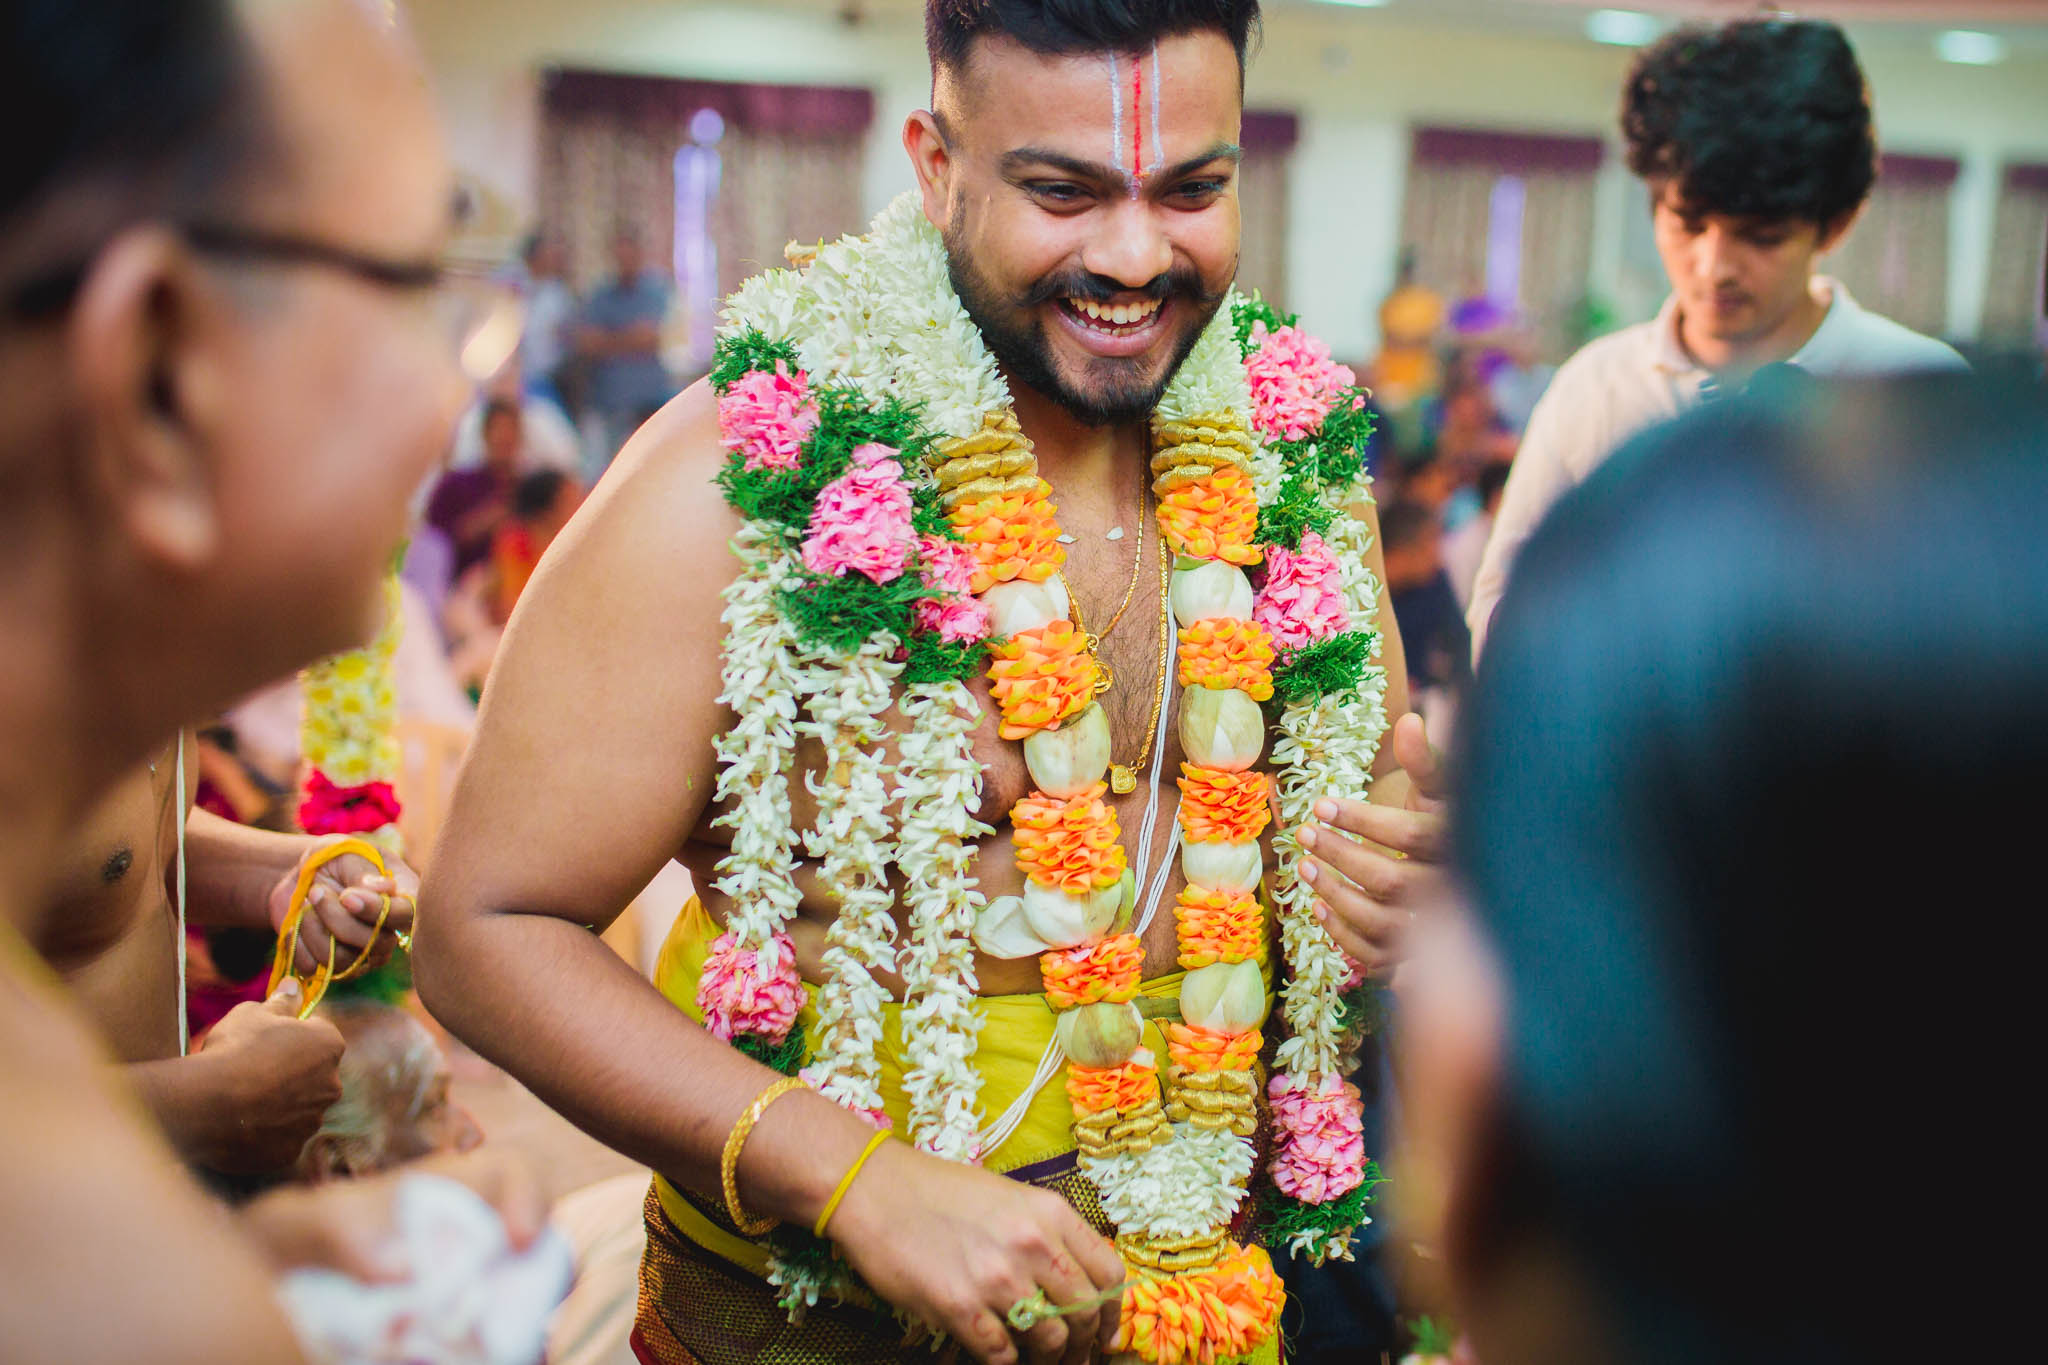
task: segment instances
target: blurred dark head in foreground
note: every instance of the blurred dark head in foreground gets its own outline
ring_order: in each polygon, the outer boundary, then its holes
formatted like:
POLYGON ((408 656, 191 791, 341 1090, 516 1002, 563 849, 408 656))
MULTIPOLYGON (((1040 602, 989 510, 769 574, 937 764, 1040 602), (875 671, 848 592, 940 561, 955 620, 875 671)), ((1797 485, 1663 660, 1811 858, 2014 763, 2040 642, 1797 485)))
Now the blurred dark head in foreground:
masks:
POLYGON ((1732 401, 1640 439, 1560 505, 1522 554, 1465 716, 1458 841, 1471 909, 1427 921, 1408 1020, 1416 1180, 1480 1356, 1492 1365, 1540 1361, 1861 1361, 1924 1354, 1947 1343, 2002 1359, 1981 1336, 2019 1308, 1977 1223, 2031 1179, 2011 1115, 2027 1069, 2003 1061, 2039 1030, 2012 1023, 2026 997, 2048 744, 2048 432, 2036 396, 1991 393, 1967 379, 1926 379, 1732 401))
POLYGON ((0 9, 0 82, 35 119, 0 151, 0 574, 0 627, 23 677, 40 679, 45 692, 10 699, 45 742, 99 773, 136 759, 174 724, 374 630, 380 573, 404 532, 406 496, 440 454, 463 396, 440 257, 451 231, 451 180, 421 71, 380 6, 348 0, 231 4, 215 0, 12 0, 0 9))

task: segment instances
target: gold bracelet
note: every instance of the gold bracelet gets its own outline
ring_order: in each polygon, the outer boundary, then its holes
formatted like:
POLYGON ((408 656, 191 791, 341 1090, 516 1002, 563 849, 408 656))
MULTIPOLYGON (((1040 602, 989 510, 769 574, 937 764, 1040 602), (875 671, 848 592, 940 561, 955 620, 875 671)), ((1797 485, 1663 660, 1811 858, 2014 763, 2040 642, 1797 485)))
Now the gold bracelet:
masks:
POLYGON ((823 1238, 829 1221, 850 1189, 855 1179, 868 1160, 890 1135, 886 1130, 878 1130, 869 1140, 864 1149, 840 1181, 815 1222, 813 1231, 815 1236, 823 1238))
POLYGON ((757 1221, 749 1221, 740 1206, 737 1184, 737 1164, 744 1144, 770 1103, 793 1090, 806 1088, 805 1082, 795 1077, 785 1077, 770 1086, 755 1099, 734 1126, 725 1143, 721 1158, 721 1179, 726 1211, 739 1232, 746 1237, 759 1237, 774 1227, 779 1220, 770 1215, 757 1221))

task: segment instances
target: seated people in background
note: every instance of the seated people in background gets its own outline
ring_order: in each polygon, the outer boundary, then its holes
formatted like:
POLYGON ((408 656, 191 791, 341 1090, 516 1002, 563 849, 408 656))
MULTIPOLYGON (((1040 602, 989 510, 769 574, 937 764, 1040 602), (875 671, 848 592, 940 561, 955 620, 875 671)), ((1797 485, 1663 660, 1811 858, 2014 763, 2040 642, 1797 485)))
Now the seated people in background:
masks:
POLYGON ((507 620, 542 556, 579 507, 584 493, 575 480, 555 470, 542 470, 526 476, 515 490, 512 517, 495 538, 490 561, 493 572, 492 614, 501 625, 507 620))
POLYGON ((1411 692, 1432 691, 1443 694, 1462 685, 1469 676, 1469 638, 1442 558, 1442 534, 1437 512, 1423 503, 1404 499, 1388 505, 1380 514, 1387 589, 1402 636, 1411 692))
POLYGON ((458 421, 448 467, 465 470, 485 463, 484 417, 494 401, 516 406, 520 415, 520 438, 519 473, 550 467, 573 475, 580 467, 580 449, 575 429, 557 399, 522 382, 525 373, 516 358, 494 375, 458 421))
POLYGON ((2040 786, 2048 767, 2048 421, 2039 400, 1947 377, 1844 384, 1793 408, 1742 397, 1638 440, 1562 502, 1526 546, 1465 711, 1455 841, 1471 908, 1424 912, 1403 988, 1407 1159, 1395 1172, 1416 1231, 1447 1270, 1458 1319, 1487 1365, 1673 1365, 1732 1360, 1825 1365, 1923 1359, 1970 1304, 1969 1354, 1989 1361, 2028 1358, 2037 1348, 2031 1262, 1983 1239, 1984 1215, 2010 1208, 2038 1161, 2024 1078, 2039 985, 2027 906, 2038 904, 2040 786))
MULTIPOLYGON (((191 802, 199 770, 188 745, 185 791, 177 789, 172 749, 117 784, 61 852, 54 882, 55 907, 32 944, 53 966, 125 1068, 130 1083, 184 1159, 211 1172, 238 1176, 287 1173, 341 1089, 335 1072, 343 1041, 328 1024, 296 1018, 297 994, 236 1005, 195 1045, 192 1055, 180 1057, 177 922, 177 802, 191 802)), ((200 809, 189 809, 185 845, 188 924, 274 930, 281 921, 302 861, 331 840, 247 828, 200 809)), ((331 935, 343 965, 368 950, 375 962, 389 956, 396 933, 410 930, 417 879, 401 862, 384 878, 362 859, 346 855, 319 868, 301 929, 302 964, 325 960, 331 935), (384 894, 393 897, 390 913, 373 946, 371 935, 384 894)))
POLYGON ((1711 28, 1683 27, 1641 52, 1625 84, 1621 119, 1629 166, 1650 192, 1656 244, 1673 292, 1656 319, 1595 340, 1565 363, 1531 414, 1466 616, 1478 650, 1517 553, 1549 507, 1630 436, 1715 394, 1738 389, 1764 365, 1786 361, 1813 373, 1855 375, 1961 368, 1963 361, 1950 347, 1862 309, 1839 283, 1815 273, 1817 260, 1845 239, 1872 187, 1877 164, 1867 83, 1845 35, 1831 23, 1754 17, 1711 28))
POLYGON ((1479 504, 1479 512, 1445 535, 1442 542, 1442 559, 1462 614, 1470 599, 1481 559, 1495 523, 1511 468, 1507 461, 1494 461, 1481 467, 1472 487, 1479 504))
POLYGON ((472 468, 449 468, 437 479, 424 511, 424 521, 447 535, 454 552, 453 572, 456 577, 487 556, 494 536, 510 515, 511 495, 524 466, 523 418, 517 402, 495 398, 487 404, 482 416, 483 460, 472 468))
POLYGON ((317 1010, 316 1020, 336 1030, 346 1046, 340 1061, 340 1093, 299 1157, 295 1173, 308 1182, 372 1175, 433 1154, 470 1151, 483 1141, 484 1134, 469 1111, 451 1098, 449 1063, 431 1032, 407 1010, 367 997, 328 997, 317 1010))
POLYGON ((474 695, 480 693, 506 623, 541 557, 581 504, 583 493, 579 484, 554 470, 542 470, 523 478, 515 492, 513 518, 499 530, 488 559, 472 567, 456 585, 444 610, 443 623, 450 665, 458 681, 474 695))

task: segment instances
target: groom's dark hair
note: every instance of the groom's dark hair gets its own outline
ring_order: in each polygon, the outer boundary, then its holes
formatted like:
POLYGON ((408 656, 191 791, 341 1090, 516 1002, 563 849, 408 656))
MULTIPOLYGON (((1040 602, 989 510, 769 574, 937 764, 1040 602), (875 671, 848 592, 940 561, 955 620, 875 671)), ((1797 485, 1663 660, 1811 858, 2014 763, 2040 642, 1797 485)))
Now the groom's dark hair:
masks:
POLYGON ((1258 0, 927 0, 925 11, 926 44, 934 75, 942 69, 957 71, 968 63, 976 39, 992 36, 1004 36, 1035 52, 1049 54, 1141 50, 1164 38, 1211 28, 1222 33, 1233 45, 1242 77, 1249 43, 1260 22, 1258 0))

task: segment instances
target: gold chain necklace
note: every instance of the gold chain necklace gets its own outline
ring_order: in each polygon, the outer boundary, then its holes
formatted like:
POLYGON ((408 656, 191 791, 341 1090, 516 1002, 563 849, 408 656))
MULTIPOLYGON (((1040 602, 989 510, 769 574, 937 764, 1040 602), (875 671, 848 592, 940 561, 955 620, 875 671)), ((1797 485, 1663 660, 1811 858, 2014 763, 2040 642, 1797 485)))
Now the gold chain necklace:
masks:
POLYGON ((1130 603, 1142 568, 1146 527, 1150 512, 1149 491, 1142 486, 1137 524, 1137 538, 1131 575, 1119 606, 1108 623, 1099 633, 1088 633, 1082 623, 1082 616, 1077 597, 1063 570, 1056 569, 1055 574, 1067 592, 1075 626, 1084 636, 1091 653, 1096 651, 1101 641, 1114 630, 1123 617, 1130 603))
MULTIPOLYGON (((1146 766, 1157 735, 1160 714, 1164 704, 1172 638, 1169 598, 1171 558, 1165 552, 1164 536, 1159 540, 1159 655, 1153 700, 1140 752, 1132 764, 1110 763, 1109 774, 1111 790, 1119 796, 1135 791, 1138 771, 1146 766)), ((1088 635, 1078 602, 1068 585, 1068 595, 1075 629, 1088 639, 1093 655, 1100 637, 1088 635)), ((1098 696, 1108 691, 1114 684, 1113 670, 1097 656, 1096 663, 1099 675, 1096 691, 1098 696)), ((1127 590, 1126 605, 1131 597, 1127 590)))

